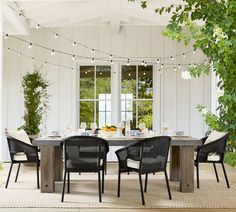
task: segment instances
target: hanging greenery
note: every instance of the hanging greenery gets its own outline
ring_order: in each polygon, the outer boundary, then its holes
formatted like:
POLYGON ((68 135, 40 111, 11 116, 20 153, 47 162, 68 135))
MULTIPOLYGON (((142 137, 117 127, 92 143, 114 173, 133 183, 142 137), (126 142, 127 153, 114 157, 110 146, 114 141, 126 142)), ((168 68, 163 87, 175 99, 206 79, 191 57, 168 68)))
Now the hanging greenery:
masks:
MULTIPOLYGON (((205 121, 212 129, 216 128, 219 130, 230 132, 230 140, 229 145, 234 148, 236 147, 236 0, 183 0, 182 5, 175 5, 173 4, 169 6, 155 9, 155 12, 161 15, 164 13, 170 13, 172 16, 163 34, 176 40, 183 41, 187 44, 191 41, 193 41, 194 50, 199 49, 206 55, 208 64, 202 65, 195 68, 190 68, 189 70, 192 76, 197 77, 204 73, 209 73, 209 63, 220 80, 217 85, 220 89, 220 94, 218 94, 218 99, 219 105, 217 109, 217 114, 213 114, 209 112, 205 115, 205 121), (200 26, 195 23, 201 23, 200 26)), ((143 1, 140 5, 144 8, 148 7, 147 1, 143 1)), ((205 106, 198 106, 199 111, 203 110, 205 106)))
POLYGON ((24 77, 23 75, 22 88, 23 86, 24 98, 24 104, 25 108, 24 119, 25 123, 22 127, 26 132, 29 135, 37 135, 40 131, 40 125, 42 122, 43 115, 46 114, 46 110, 48 109, 48 102, 49 96, 47 93, 47 89, 49 85, 49 82, 43 78, 42 74, 38 71, 40 70, 36 70, 32 73, 28 73, 28 71, 24 77))

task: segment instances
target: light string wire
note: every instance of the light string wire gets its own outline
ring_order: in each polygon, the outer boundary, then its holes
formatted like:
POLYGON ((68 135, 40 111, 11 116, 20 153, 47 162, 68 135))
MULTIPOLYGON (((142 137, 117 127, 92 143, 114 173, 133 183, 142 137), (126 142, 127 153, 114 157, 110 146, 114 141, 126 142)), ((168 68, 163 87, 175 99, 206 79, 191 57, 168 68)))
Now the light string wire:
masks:
MULTIPOLYGON (((20 16, 25 18, 25 19, 30 21, 35 24, 38 28, 40 27, 48 31, 54 35, 54 36, 63 38, 63 39, 68 41, 72 43, 72 45, 78 45, 88 49, 94 52, 96 51, 96 52, 104 54, 112 58, 110 58, 110 60, 114 57, 115 58, 124 59, 125 61, 129 60, 129 58, 117 55, 104 51, 94 48, 92 48, 80 42, 73 40, 70 38, 60 34, 57 32, 49 28, 44 26, 45 25, 40 24, 34 20, 30 18, 25 16, 20 10, 20 12, 18 11, 14 8, 8 5, 9 8, 11 9, 20 16)), ((185 52, 177 54, 171 56, 161 57, 148 57, 150 58, 161 59, 162 61, 166 59, 170 59, 176 57, 182 56, 194 51, 189 50, 185 52)), ((138 60, 138 62, 143 62, 139 60, 138 60)), ((92 56, 90 59, 93 58, 92 56)), ((146 62, 148 62, 147 60, 146 62)))
MULTIPOLYGON (((33 62, 36 61, 42 63, 44 66, 48 65, 52 65, 60 68, 69 69, 73 71, 74 71, 73 64, 72 66, 60 65, 55 63, 49 62, 46 60, 44 60, 33 57, 15 49, 8 47, 7 49, 8 53, 14 52, 12 53, 18 54, 18 56, 22 56, 29 59, 33 62)), ((159 68, 158 72, 160 73, 164 70, 169 70, 178 71, 178 70, 177 66, 176 69, 173 70, 173 68, 167 67, 161 67, 163 68, 159 68)), ((181 64, 181 66, 185 67, 191 65, 189 64, 181 64)), ((205 61, 198 64, 199 65, 203 65, 205 61)), ((171 65, 170 66, 174 64, 165 64, 165 66, 171 65)))
MULTIPOLYGON (((45 50, 49 51, 54 54, 57 53, 64 55, 69 56, 73 59, 71 60, 78 59, 89 59, 93 61, 91 62, 95 62, 95 58, 98 61, 109 62, 113 63, 114 61, 119 62, 128 62, 125 60, 119 59, 107 60, 106 58, 102 57, 96 57, 92 58, 87 56, 83 56, 78 54, 74 54, 70 53, 55 49, 50 48, 34 42, 31 42, 22 38, 17 37, 12 35, 7 35, 9 34, 4 33, 7 38, 12 38, 25 43, 28 44, 28 48, 32 48, 34 46, 38 47, 45 50)), ((156 60, 155 62, 151 61, 148 62, 143 60, 142 63, 143 66, 150 65, 161 64, 161 66, 165 65, 170 66, 174 66, 172 67, 176 68, 179 66, 183 66, 192 65, 188 63, 163 63, 161 59, 158 59, 158 63, 156 60)), ((140 60, 131 59, 133 60, 128 59, 129 66, 130 64, 140 62, 140 60)), ((193 64, 197 64, 200 62, 197 62, 193 64)))

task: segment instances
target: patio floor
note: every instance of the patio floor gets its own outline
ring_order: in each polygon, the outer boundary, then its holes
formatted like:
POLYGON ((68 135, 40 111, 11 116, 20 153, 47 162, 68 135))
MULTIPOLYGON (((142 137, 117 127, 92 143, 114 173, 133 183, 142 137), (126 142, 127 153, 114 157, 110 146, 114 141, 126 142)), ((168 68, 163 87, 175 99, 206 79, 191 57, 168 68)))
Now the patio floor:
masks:
MULTIPOLYGON (((31 212, 29 211, 36 212, 42 212, 46 211, 49 212, 53 212, 57 211, 62 212, 66 211, 71 212, 90 212, 94 211, 103 212, 122 212, 126 211, 135 212, 150 212, 155 211, 166 212, 170 212, 174 211, 175 212, 184 211, 192 212, 203 211, 216 212, 223 211, 231 212, 236 211, 236 207, 235 209, 206 209, 198 208, 190 209, 192 208, 182 209, 172 209, 174 208, 168 209, 113 209, 107 208, 109 209, 99 208, 86 209, 80 208, 76 209, 72 209, 64 208, 66 209, 60 208, 3 208, 4 212, 18 211, 31 212)), ((226 165, 226 168, 230 184, 236 184, 236 169, 226 165)), ((201 171, 202 173, 211 171, 214 172, 213 169, 212 165, 204 164, 205 165, 201 165, 201 171)), ((218 167, 218 172, 220 177, 223 177, 223 173, 221 169, 219 168, 218 167)), ((4 164, 4 169, 8 171, 8 168, 9 164, 4 164)), ((31 169, 28 167, 24 167, 24 169, 31 169)), ((6 173, 5 172, 4 175, 4 179, 6 175, 6 173)), ((12 175, 12 179, 14 178, 12 175)))

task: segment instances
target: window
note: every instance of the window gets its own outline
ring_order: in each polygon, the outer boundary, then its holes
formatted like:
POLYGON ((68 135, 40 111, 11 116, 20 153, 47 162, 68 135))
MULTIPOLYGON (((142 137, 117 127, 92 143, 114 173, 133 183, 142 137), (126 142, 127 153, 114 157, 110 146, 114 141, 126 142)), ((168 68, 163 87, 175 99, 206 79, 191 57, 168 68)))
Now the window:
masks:
POLYGON ((79 92, 79 115, 78 119, 80 123, 82 122, 86 122, 89 128, 91 122, 96 122, 100 128, 106 124, 111 124, 111 86, 111 75, 110 66, 80 66, 80 70, 78 88, 79 92))
POLYGON ((121 121, 131 120, 132 127, 134 128, 138 127, 138 124, 144 122, 149 129, 152 129, 152 113, 153 91, 153 70, 152 66, 122 66, 121 97, 121 121))

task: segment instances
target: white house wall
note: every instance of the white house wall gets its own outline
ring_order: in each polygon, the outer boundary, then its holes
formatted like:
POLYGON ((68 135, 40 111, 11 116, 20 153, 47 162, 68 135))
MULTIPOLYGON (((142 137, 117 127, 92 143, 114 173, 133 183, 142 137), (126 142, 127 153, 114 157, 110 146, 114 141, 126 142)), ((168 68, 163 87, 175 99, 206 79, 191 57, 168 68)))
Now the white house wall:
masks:
MULTIPOLYGON (((203 76, 197 79, 185 80, 181 79, 181 71, 164 70, 162 74, 156 77, 156 82, 160 90, 158 93, 158 104, 154 106, 159 116, 157 127, 159 130, 162 122, 167 122, 172 130, 182 130, 188 135, 199 138, 203 136, 206 129, 203 123, 202 116, 196 110, 196 104, 202 104, 207 105, 210 109, 211 99, 211 81, 210 76, 203 76)), ((60 28, 55 30, 64 35, 92 47, 118 55, 129 57, 163 57, 185 52, 192 49, 163 36, 161 32, 163 28, 154 26, 128 27, 122 27, 120 34, 112 34, 109 27, 84 26, 75 28, 60 28)), ((71 66, 72 62, 71 57, 62 56, 57 53, 52 57, 49 51, 34 47, 29 50, 26 44, 10 38, 4 41, 3 69, 3 128, 17 128, 23 124, 23 114, 24 110, 23 97, 21 85, 22 77, 27 71, 33 71, 34 67, 39 68, 41 64, 19 56, 16 54, 7 52, 7 47, 16 49, 26 54, 31 55, 36 59, 45 60, 63 65, 71 66)), ((76 122, 76 87, 75 82, 76 76, 75 72, 65 69, 47 65, 41 69, 51 84, 49 88, 50 100, 50 110, 47 116, 47 131, 60 130, 76 122)), ((72 47, 72 44, 60 38, 55 39, 53 35, 43 29, 32 29, 29 36, 21 37, 51 48, 83 55, 87 56, 91 56, 91 52, 85 48, 72 47)), ((174 63, 191 63, 203 60, 203 55, 198 52, 195 54, 187 54, 187 58, 178 57, 177 61, 167 60, 163 62, 174 63)), ((4 138, 3 143, 3 158, 6 159, 8 154, 6 142, 4 138)), ((91 64, 86 61, 81 61, 82 64, 91 64)), ((96 54, 95 52, 95 56, 105 56, 96 54)), ((76 64, 72 64, 76 68, 76 64)))

